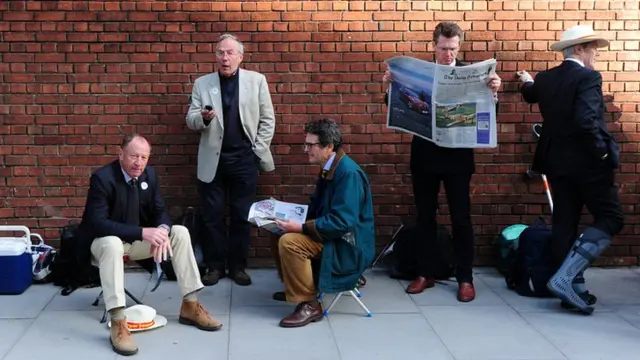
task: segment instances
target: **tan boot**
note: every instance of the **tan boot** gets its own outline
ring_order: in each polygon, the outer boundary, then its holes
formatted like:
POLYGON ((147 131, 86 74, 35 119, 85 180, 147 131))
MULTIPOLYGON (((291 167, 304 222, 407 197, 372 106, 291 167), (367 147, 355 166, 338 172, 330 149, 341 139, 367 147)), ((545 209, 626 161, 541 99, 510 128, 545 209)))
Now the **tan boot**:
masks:
POLYGON ((124 356, 128 356, 136 354, 138 352, 138 348, 133 339, 127 325, 126 319, 124 320, 118 320, 112 321, 110 332, 110 341, 113 349, 116 353, 124 356))
POLYGON ((180 312, 179 321, 182 324, 194 326, 201 330, 208 331, 215 331, 221 328, 222 324, 209 315, 209 314, 201 305, 198 301, 188 301, 184 300, 182 304, 180 312))

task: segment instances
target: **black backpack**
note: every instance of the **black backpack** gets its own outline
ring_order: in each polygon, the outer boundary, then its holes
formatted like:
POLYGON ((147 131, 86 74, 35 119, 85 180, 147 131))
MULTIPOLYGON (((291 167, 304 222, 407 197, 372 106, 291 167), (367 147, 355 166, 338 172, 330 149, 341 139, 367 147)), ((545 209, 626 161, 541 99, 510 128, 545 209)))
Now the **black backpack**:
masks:
MULTIPOLYGON (((201 212, 189 206, 182 215, 174 221, 174 225, 182 225, 186 227, 190 234, 191 242, 195 257, 201 277, 206 274, 207 268, 204 262, 201 241, 205 236, 204 221, 201 212)), ((171 260, 163 262, 161 266, 168 280, 172 281, 176 281, 177 279, 171 260)))
POLYGON ((547 289, 546 284, 555 271, 552 265, 551 243, 552 243, 551 231, 541 216, 535 223, 522 231, 517 241, 517 246, 515 257, 510 270, 506 273, 505 278, 506 283, 509 289, 516 291, 519 295, 529 297, 553 297, 553 294, 547 289))
MULTIPOLYGON (((416 251, 417 242, 424 241, 420 228, 414 225, 404 225, 398 232, 394 238, 395 242, 389 265, 390 277, 403 280, 413 280, 419 275, 420 267, 420 263, 424 261, 416 251)), ((429 251, 434 255, 430 259, 435 279, 440 280, 450 279, 455 273, 455 266, 452 247, 452 241, 451 236, 447 228, 442 225, 438 225, 437 240, 429 251)))
POLYGON ((62 287, 61 295, 66 296, 70 294, 78 288, 82 287, 87 288, 100 286, 100 282, 99 271, 97 267, 91 265, 91 261, 84 261, 79 252, 80 247, 79 240, 77 236, 78 224, 71 224, 61 228, 60 246, 52 265, 51 263, 52 279, 54 285, 62 287))

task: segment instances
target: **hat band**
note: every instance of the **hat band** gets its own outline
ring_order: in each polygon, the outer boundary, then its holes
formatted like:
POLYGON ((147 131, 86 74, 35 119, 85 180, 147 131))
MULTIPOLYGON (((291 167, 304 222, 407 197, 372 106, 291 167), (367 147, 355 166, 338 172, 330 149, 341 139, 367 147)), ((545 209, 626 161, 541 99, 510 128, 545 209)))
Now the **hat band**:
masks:
POLYGON ((131 322, 127 322, 128 328, 131 330, 135 330, 146 329, 151 327, 155 324, 155 320, 151 320, 150 322, 138 323, 131 322))

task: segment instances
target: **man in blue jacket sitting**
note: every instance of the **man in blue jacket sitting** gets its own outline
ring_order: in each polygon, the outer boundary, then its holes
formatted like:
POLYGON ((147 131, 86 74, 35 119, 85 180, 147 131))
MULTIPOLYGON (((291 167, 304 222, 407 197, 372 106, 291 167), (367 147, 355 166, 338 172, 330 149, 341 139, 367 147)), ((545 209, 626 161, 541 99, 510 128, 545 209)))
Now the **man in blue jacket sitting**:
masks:
POLYGON ((369 180, 364 172, 342 149, 342 135, 337 124, 329 118, 308 122, 305 126, 306 138, 303 148, 309 158, 310 163, 320 165, 321 169, 311 201, 306 222, 302 224, 292 220, 278 220, 277 224, 285 233, 272 249, 280 277, 285 285, 285 291, 275 293, 272 297, 276 300, 298 303, 293 313, 281 320, 280 327, 298 327, 323 319, 323 309, 317 298, 318 292, 335 293, 343 291, 353 290, 360 276, 371 262, 374 256, 374 215, 369 180), (311 259, 319 260, 317 285, 314 280, 311 259))

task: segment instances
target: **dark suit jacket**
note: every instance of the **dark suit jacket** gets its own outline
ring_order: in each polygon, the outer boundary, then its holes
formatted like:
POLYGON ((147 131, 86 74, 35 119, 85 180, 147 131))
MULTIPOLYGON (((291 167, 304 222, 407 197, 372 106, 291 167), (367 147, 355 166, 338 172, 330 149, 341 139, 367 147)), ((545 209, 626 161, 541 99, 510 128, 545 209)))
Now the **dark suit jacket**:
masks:
POLYGON ((137 240, 142 240, 142 227, 157 227, 163 223, 171 228, 171 220, 162 197, 156 172, 151 166, 147 166, 145 170, 139 178, 140 220, 139 226, 127 225, 127 205, 128 191, 130 186, 125 180, 119 161, 117 160, 99 169, 92 174, 83 217, 78 231, 83 247, 80 251, 85 261, 90 259, 90 246, 95 238, 107 236, 117 236, 123 241, 130 243, 137 240), (148 185, 147 189, 142 189, 143 182, 148 185))
MULTIPOLYGON (((475 172, 474 152, 472 148, 448 148, 439 146, 432 142, 417 136, 413 136, 411 147, 411 156, 410 165, 412 173, 427 173, 450 174, 461 173, 470 174, 475 172)), ((469 64, 456 59, 456 66, 465 66, 469 64)), ((385 94, 385 104, 389 104, 388 94, 385 94)))
POLYGON ((580 173, 599 165, 615 168, 619 166, 619 150, 604 121, 605 106, 602 90, 602 78, 599 72, 582 66, 572 60, 565 60, 558 66, 537 74, 534 82, 524 83, 520 90, 526 102, 538 104, 543 120, 543 129, 534 155, 533 170, 551 176, 559 176, 580 173), (607 154, 606 160, 601 159, 607 154))

